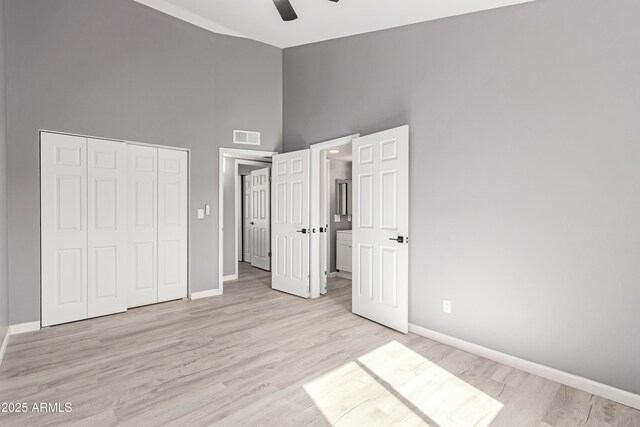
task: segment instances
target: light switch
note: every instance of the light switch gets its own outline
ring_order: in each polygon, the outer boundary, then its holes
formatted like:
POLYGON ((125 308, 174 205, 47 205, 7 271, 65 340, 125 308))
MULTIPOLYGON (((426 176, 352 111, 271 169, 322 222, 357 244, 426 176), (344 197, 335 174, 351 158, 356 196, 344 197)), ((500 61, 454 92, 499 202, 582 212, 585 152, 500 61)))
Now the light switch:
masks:
POLYGON ((204 219, 205 215, 205 210, 203 209, 198 209, 197 211, 197 215, 198 219, 204 219))
POLYGON ((352 215, 348 215, 348 216, 347 218, 350 223, 352 220, 352 215))
POLYGON ((334 222, 341 222, 341 216, 339 215, 334 215, 334 222))

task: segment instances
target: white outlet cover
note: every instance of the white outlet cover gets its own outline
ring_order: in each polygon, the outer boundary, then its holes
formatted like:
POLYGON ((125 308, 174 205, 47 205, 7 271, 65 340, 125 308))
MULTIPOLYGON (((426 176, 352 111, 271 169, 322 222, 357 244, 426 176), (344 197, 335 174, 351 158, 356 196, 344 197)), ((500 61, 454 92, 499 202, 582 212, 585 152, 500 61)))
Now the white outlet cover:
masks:
POLYGON ((341 216, 339 215, 334 215, 334 222, 341 222, 341 216))
POLYGON ((197 211, 197 215, 198 219, 204 219, 205 215, 205 210, 203 209, 198 209, 197 211))
POLYGON ((447 300, 443 300, 443 312, 449 314, 451 313, 451 301, 447 300))

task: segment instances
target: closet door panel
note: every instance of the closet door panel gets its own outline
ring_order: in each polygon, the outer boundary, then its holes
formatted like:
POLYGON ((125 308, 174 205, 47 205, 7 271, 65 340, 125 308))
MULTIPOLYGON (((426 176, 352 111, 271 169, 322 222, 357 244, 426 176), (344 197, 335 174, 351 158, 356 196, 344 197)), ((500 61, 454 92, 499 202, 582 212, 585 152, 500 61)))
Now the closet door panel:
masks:
POLYGON ((126 143, 88 138, 88 310, 88 318, 125 311, 127 307, 127 266, 128 256, 127 231, 128 216, 127 207, 128 149, 126 143))
POLYGON ((157 259, 158 225, 157 195, 158 173, 157 164, 158 148, 130 145, 128 149, 128 237, 128 307, 134 307, 158 302, 157 259))
POLYGON ((187 297, 187 227, 188 175, 187 170, 188 166, 187 153, 183 151, 164 149, 158 149, 158 275, 158 301, 165 301, 187 297))
POLYGON ((42 326, 48 326, 87 318, 87 171, 86 138, 42 132, 41 137, 41 224, 42 326))

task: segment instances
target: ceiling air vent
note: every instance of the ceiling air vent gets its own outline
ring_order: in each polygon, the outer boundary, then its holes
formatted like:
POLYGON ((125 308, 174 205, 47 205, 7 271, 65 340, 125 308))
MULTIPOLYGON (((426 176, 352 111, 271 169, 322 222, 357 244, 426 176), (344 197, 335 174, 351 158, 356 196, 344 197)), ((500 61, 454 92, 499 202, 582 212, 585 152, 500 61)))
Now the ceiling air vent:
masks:
POLYGON ((233 142, 237 144, 256 145, 260 145, 260 132, 249 131, 237 130, 233 130, 233 142))

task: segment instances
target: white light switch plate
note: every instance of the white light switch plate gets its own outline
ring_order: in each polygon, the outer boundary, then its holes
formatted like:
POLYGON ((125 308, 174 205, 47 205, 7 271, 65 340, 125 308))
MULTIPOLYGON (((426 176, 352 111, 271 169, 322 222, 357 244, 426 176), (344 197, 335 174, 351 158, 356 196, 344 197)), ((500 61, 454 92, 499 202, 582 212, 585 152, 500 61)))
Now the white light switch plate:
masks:
POLYGON ((451 313, 451 301, 447 300, 443 300, 443 312, 449 314, 451 313))
POLYGON ((339 215, 334 215, 334 222, 341 222, 341 216, 339 215))
POLYGON ((205 210, 203 209, 198 209, 197 211, 197 215, 198 219, 204 219, 205 215, 205 210))

